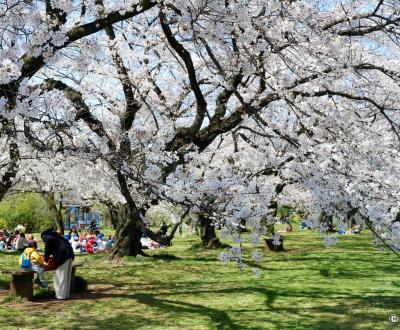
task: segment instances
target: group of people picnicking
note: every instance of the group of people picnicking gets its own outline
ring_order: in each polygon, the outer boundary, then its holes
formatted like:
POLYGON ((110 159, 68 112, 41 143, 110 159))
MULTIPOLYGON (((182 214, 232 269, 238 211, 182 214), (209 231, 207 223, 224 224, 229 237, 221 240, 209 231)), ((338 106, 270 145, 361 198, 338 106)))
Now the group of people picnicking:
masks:
POLYGON ((19 224, 14 231, 10 231, 6 229, 0 229, 0 251, 24 251, 30 241, 35 242, 37 247, 37 243, 32 234, 26 235, 25 232, 25 227, 19 224))
MULTIPOLYGON (((340 227, 336 228, 333 225, 333 223, 327 223, 327 228, 332 232, 337 232, 338 234, 353 235, 361 234, 362 228, 359 224, 354 224, 349 227, 345 229, 340 227)), ((312 229, 312 227, 308 224, 306 220, 302 220, 300 224, 300 229, 312 229)))
MULTIPOLYGON (((42 232, 41 237, 45 246, 43 255, 40 254, 40 250, 33 234, 25 235, 26 228, 22 225, 18 225, 16 229, 12 232, 5 229, 0 230, 0 251, 18 251, 22 252, 19 258, 19 263, 22 268, 34 271, 37 275, 35 281, 40 287, 47 288, 48 286, 43 273, 47 270, 54 270, 54 282, 55 298, 60 299, 69 299, 72 265, 75 253, 97 253, 109 251, 112 247, 115 238, 109 236, 107 239, 104 234, 96 227, 93 222, 86 231, 80 232, 76 226, 72 226, 68 234, 64 234, 60 231, 48 230, 42 232)), ((147 237, 144 230, 142 235, 141 242, 143 248, 153 249, 162 248, 163 246, 147 237)), ((169 226, 162 222, 159 231, 156 233, 161 237, 166 236, 169 226)))
MULTIPOLYGON (((76 226, 72 226, 68 234, 64 234, 58 230, 57 233, 65 238, 70 244, 75 254, 82 254, 87 253, 89 254, 107 252, 111 250, 115 239, 112 235, 107 237, 96 227, 96 223, 92 221, 89 227, 83 230, 79 230, 76 226)), ((34 238, 33 234, 25 234, 26 228, 22 225, 18 225, 14 231, 10 231, 6 229, 0 229, 0 251, 23 251, 28 247, 35 247, 37 250, 37 242, 34 238)), ((145 231, 141 238, 141 244, 144 249, 155 249, 162 248, 162 245, 146 236, 145 231)), ((167 231, 169 227, 165 222, 162 222, 160 228, 157 233, 160 237, 167 235, 167 231)))
MULTIPOLYGON (((112 236, 107 237, 97 229, 91 232, 84 231, 80 234, 74 225, 67 235, 63 235, 59 230, 57 233, 62 236, 64 236, 71 245, 73 249, 74 253, 89 253, 89 254, 109 251, 112 247, 114 240, 112 236)), ((20 225, 13 231, 9 231, 5 229, 0 230, 0 251, 23 251, 32 244, 37 248, 37 242, 32 234, 27 235, 25 232, 25 226, 20 225)))
MULTIPOLYGON (((140 240, 143 249, 157 249, 166 247, 165 245, 159 244, 161 243, 155 241, 148 237, 147 236, 145 230, 142 234, 141 241, 140 240)), ((162 238, 166 237, 168 229, 171 225, 167 225, 165 222, 161 222, 160 229, 157 231, 157 235, 162 238)), ((149 225, 145 224, 145 229, 150 229, 149 225)))
POLYGON ((58 232, 51 230, 47 230, 41 233, 41 238, 44 244, 44 252, 42 256, 39 252, 38 245, 32 234, 25 236, 25 226, 19 225, 13 233, 7 230, 0 230, 0 250, 7 251, 21 251, 19 258, 19 263, 22 268, 34 271, 37 275, 35 282, 44 288, 48 287, 44 274, 45 270, 54 270, 54 279, 53 283, 55 292, 55 299, 68 299, 70 290, 72 266, 74 255, 71 244, 58 232))
POLYGON ((98 228, 88 231, 79 232, 76 226, 72 226, 68 234, 64 235, 71 245, 74 253, 86 253, 90 254, 97 253, 106 252, 110 251, 112 247, 115 239, 111 235, 107 238, 98 228))
POLYGON ((55 292, 55 298, 60 299, 68 299, 70 290, 72 264, 74 257, 74 251, 92 253, 104 251, 112 247, 112 238, 105 240, 104 235, 96 228, 92 234, 85 232, 80 236, 75 226, 73 227, 67 236, 60 231, 49 230, 42 232, 41 237, 44 244, 44 252, 41 256, 37 241, 32 234, 25 235, 26 228, 20 224, 13 232, 5 229, 0 230, 0 251, 18 251, 22 252, 19 257, 19 264, 21 268, 34 271, 37 275, 35 281, 40 287, 47 288, 48 286, 43 273, 47 270, 54 270, 54 279, 53 284, 55 292), (79 241, 79 245, 75 244, 79 241))
MULTIPOLYGON (((57 299, 68 299, 70 288, 72 265, 75 253, 99 253, 111 250, 114 240, 112 236, 106 237, 92 222, 87 231, 79 232, 76 226, 72 226, 68 234, 63 235, 60 231, 49 230, 42 232, 41 237, 45 246, 43 257, 39 253, 38 244, 33 235, 33 234, 25 235, 26 228, 22 225, 18 225, 16 229, 12 232, 5 229, 0 229, 0 251, 19 251, 23 252, 20 256, 19 263, 22 268, 28 268, 38 274, 35 282, 45 289, 48 285, 43 274, 47 270, 54 270, 54 287, 57 299)), ((142 233, 141 243, 143 248, 153 249, 162 248, 163 246, 147 237, 146 230, 142 233)), ((348 231, 342 231, 338 230, 338 234, 358 234, 361 230, 360 226, 356 225, 351 227, 348 231)), ((162 222, 159 231, 156 233, 161 237, 166 236, 169 226, 162 222)), ((307 223, 303 220, 300 225, 301 230, 308 228, 307 223)), ((284 231, 292 231, 292 226, 289 222, 284 231)), ((145 226, 149 229, 148 225, 145 226)))

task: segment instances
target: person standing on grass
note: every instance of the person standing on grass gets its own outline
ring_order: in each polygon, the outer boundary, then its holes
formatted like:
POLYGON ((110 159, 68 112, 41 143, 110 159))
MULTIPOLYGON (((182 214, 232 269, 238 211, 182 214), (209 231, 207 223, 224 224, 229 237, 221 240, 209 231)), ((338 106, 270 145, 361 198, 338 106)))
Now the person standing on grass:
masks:
POLYGON ((54 287, 57 299, 61 299, 64 300, 69 298, 71 280, 72 264, 74 258, 74 254, 71 245, 64 237, 59 235, 58 233, 51 230, 42 232, 41 237, 45 245, 44 261, 46 266, 51 255, 53 257, 55 266, 54 279, 54 287))

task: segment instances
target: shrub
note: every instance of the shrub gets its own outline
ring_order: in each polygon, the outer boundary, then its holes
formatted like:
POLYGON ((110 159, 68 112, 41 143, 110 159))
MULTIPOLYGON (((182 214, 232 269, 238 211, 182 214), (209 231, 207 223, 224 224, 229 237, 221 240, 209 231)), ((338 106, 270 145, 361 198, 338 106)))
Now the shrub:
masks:
POLYGON ((39 194, 29 193, 23 193, 25 194, 15 195, 3 200, 0 204, 0 228, 14 229, 19 224, 25 225, 27 233, 38 232, 54 226, 53 220, 45 202, 39 194))

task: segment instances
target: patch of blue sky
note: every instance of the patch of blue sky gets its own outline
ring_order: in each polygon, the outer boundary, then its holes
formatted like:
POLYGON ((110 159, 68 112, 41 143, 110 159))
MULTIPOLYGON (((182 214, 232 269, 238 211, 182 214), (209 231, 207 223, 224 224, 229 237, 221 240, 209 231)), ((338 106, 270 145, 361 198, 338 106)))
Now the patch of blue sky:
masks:
MULTIPOLYGON (((350 7, 350 6, 354 8, 354 5, 356 1, 352 0, 346 0, 348 1, 340 0, 305 0, 309 5, 323 12, 333 12, 337 10, 337 8, 346 7, 350 7)), ((361 4, 356 8, 358 13, 366 13, 373 10, 377 5, 379 1, 377 0, 366 0, 362 1, 357 1, 361 4)))
POLYGON ((363 47, 369 50, 374 54, 380 56, 384 56, 390 58, 391 58, 392 53, 394 57, 396 57, 395 53, 392 50, 388 45, 377 41, 370 38, 364 37, 365 38, 361 38, 361 43, 363 47))

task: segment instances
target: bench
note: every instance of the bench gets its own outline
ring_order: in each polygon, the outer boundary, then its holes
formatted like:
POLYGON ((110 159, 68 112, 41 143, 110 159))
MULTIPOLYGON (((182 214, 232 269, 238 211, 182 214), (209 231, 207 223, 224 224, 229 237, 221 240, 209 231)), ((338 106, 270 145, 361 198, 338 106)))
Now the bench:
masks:
POLYGON ((5 270, 1 272, 4 274, 12 274, 11 289, 11 294, 20 296, 26 298, 30 301, 33 299, 33 283, 32 283, 34 276, 34 272, 30 270, 26 270, 20 269, 22 270, 5 270))
MULTIPOLYGON (((27 299, 29 301, 33 301, 33 280, 35 272, 30 270, 18 269, 20 270, 3 270, 2 273, 5 274, 12 274, 11 287, 11 294, 20 296, 27 299)), ((72 265, 71 278, 71 286, 70 292, 75 292, 75 285, 76 269, 84 264, 79 263, 72 265)))

